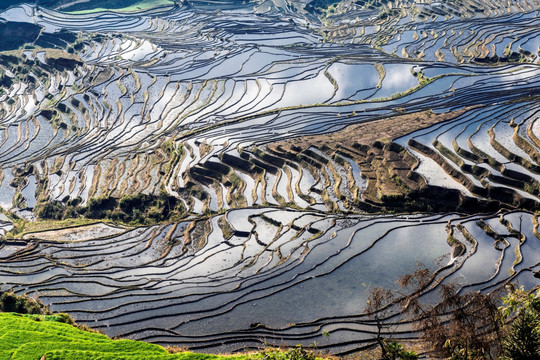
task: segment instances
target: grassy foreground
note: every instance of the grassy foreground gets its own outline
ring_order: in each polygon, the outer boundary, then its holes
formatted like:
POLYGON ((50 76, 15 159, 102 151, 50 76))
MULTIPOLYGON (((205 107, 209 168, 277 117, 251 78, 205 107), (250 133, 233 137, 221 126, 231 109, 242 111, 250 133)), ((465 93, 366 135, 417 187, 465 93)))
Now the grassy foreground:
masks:
MULTIPOLYGON (((296 349, 285 352, 274 350, 265 350, 260 353, 230 356, 204 354, 188 352, 180 352, 172 354, 159 345, 130 340, 113 340, 102 334, 83 330, 69 324, 60 322, 70 318, 62 314, 54 315, 33 315, 10 313, 0 313, 0 360, 15 360, 19 359, 28 360, 70 360, 133 360, 137 359, 154 360, 245 360, 269 358, 286 360, 298 356, 287 356, 291 354, 298 355, 296 349)), ((315 356, 302 350, 306 359, 315 360, 315 356)))

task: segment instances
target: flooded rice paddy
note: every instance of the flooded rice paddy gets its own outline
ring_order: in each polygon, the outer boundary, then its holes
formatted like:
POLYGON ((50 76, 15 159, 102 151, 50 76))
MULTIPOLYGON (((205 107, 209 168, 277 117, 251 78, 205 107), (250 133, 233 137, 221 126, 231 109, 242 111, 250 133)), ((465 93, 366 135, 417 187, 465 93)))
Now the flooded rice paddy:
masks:
MULTIPOLYGON (((399 3, 397 8, 366 9, 349 1, 346 9, 322 20, 305 11, 277 5, 228 3, 221 9, 205 1, 132 13, 102 12, 77 16, 31 5, 13 6, 0 14, 2 20, 39 24, 50 41, 18 55, 25 75, 16 76, 16 61, 1 55, 0 74, 10 79, 0 94, 0 206, 7 213, 34 220, 34 208, 45 199, 61 201, 78 198, 83 206, 95 197, 169 193, 180 200, 187 214, 183 221, 141 226, 122 226, 106 223, 27 234, 15 239, 13 218, 0 213, 0 288, 37 296, 53 310, 69 312, 77 321, 108 334, 205 351, 230 351, 267 344, 310 345, 341 355, 372 344, 375 327, 364 311, 368 292, 375 287, 395 288, 397 279, 423 263, 436 276, 425 297, 441 283, 456 282, 463 291, 490 291, 511 280, 530 288, 538 284, 540 249, 537 214, 540 190, 539 58, 538 1, 506 2, 480 1, 457 8, 449 0, 430 4, 399 3), (385 205, 407 186, 413 190, 429 186, 455 190, 461 197, 459 210, 473 200, 495 210, 487 213, 426 211, 405 213, 385 205), (397 116, 409 119, 397 136, 351 132, 347 142, 331 137, 352 125, 382 123, 397 116), (51 39, 67 32, 74 34, 77 42, 51 39), (457 255, 449 233, 465 250, 457 255), (318 143, 303 145, 307 136, 318 137, 318 143), (441 121, 437 117, 455 113, 441 121)), ((404 339, 418 336, 405 320, 395 333, 404 339)))

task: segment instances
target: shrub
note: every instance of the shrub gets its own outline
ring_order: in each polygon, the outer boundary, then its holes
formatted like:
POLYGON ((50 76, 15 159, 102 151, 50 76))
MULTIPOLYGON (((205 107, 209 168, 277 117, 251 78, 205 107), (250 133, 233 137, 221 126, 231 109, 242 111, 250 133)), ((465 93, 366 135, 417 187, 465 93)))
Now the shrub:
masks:
POLYGON ((37 212, 38 217, 42 219, 46 219, 59 220, 63 218, 64 210, 64 206, 61 202, 57 201, 52 201, 44 204, 42 208, 38 210, 38 214, 37 212))
POLYGON ((396 342, 390 342, 392 343, 385 344, 385 348, 387 356, 386 358, 390 360, 415 360, 419 358, 419 357, 415 352, 406 350, 403 345, 396 342))
POLYGON ((117 201, 116 199, 109 197, 100 197, 96 198, 91 198, 88 203, 85 214, 87 218, 102 219, 107 216, 107 210, 112 210, 116 207, 117 201))
POLYGON ((530 294, 523 290, 523 288, 517 289, 513 288, 511 292, 503 299, 504 306, 500 308, 503 314, 507 318, 514 316, 508 335, 504 338, 502 343, 504 354, 507 358, 514 360, 525 360, 540 359, 540 290, 530 294))
POLYGON ((248 360, 315 360, 317 359, 316 355, 312 352, 306 350, 300 345, 298 345, 294 348, 290 349, 287 351, 281 351, 277 349, 271 348, 265 349, 262 351, 251 356, 248 360))
POLYGON ((78 197, 73 199, 67 197, 60 201, 55 200, 43 203, 38 206, 37 214, 39 218, 45 220, 49 219, 54 220, 59 220, 79 217, 82 215, 89 219, 107 219, 136 224, 149 224, 167 220, 172 217, 179 218, 183 216, 184 210, 182 203, 174 197, 162 191, 159 196, 143 194, 126 195, 120 199, 108 196, 103 196, 95 198, 90 198, 86 206, 80 206, 82 199, 78 197))
POLYGON ((34 299, 27 296, 21 296, 17 295, 11 291, 5 291, 0 296, 0 312, 13 312, 23 314, 45 314, 49 313, 48 308, 38 301, 34 299))

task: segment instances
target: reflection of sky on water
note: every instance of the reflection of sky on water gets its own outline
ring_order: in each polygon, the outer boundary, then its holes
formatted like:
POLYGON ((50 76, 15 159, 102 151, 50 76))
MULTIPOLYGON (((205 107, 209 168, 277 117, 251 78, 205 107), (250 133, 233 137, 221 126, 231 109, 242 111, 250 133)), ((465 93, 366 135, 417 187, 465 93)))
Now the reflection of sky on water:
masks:
POLYGON ((340 101, 355 96, 355 99, 365 98, 373 93, 379 80, 379 76, 373 64, 347 64, 339 62, 335 62, 328 68, 328 72, 337 82, 339 87, 333 100, 334 101, 340 101))
POLYGON ((400 34, 400 41, 393 41, 388 44, 392 44, 391 45, 383 46, 383 49, 388 52, 393 52, 395 49, 395 53, 401 55, 402 53, 402 49, 408 45, 410 43, 414 41, 414 34, 417 32, 414 30, 407 30, 409 31, 405 31, 400 34))
MULTIPOLYGON (((365 305, 366 291, 377 286, 392 288, 396 286, 394 282, 398 277, 415 268, 417 261, 421 261, 433 271, 439 266, 435 264, 439 257, 449 253, 450 248, 446 242, 445 219, 435 223, 421 225, 418 221, 412 223, 418 226, 397 228, 410 223, 390 220, 374 223, 369 220, 354 226, 337 231, 336 236, 329 241, 321 242, 317 240, 305 259, 294 272, 300 274, 305 270, 311 270, 305 275, 300 275, 294 280, 295 285, 260 299, 255 299, 239 306, 231 312, 214 319, 203 320, 206 325, 211 324, 212 328, 224 331, 230 330, 230 323, 224 320, 236 316, 235 326, 239 329, 249 327, 249 323, 258 322, 274 327, 286 326, 292 322, 311 321, 324 316, 344 316, 361 313, 365 305), (368 248, 379 236, 383 236, 373 247, 368 248), (384 235, 387 230, 391 230, 389 234, 384 235), (319 273, 323 276, 311 276, 319 273)), ((180 327, 183 331, 199 329, 201 322, 180 327)), ((283 274, 280 278, 287 282, 291 281, 290 274, 283 274)), ((272 283, 281 283, 276 279, 271 279, 272 283)), ((448 219, 456 217, 451 215, 448 219)))
POLYGON ((15 188, 9 185, 10 181, 14 178, 10 168, 6 168, 4 169, 0 169, 0 174, 3 174, 3 180, 0 184, 0 206, 6 210, 12 207, 12 201, 14 196, 16 192, 15 188))
POLYGON ((372 97, 379 98, 383 98, 388 97, 397 93, 402 92, 414 87, 418 84, 418 80, 412 75, 411 70, 412 66, 408 64, 385 64, 384 66, 386 73, 384 80, 383 78, 381 89, 372 97))
POLYGON ((323 71, 320 71, 317 76, 311 79, 299 81, 292 81, 287 83, 285 87, 285 93, 281 101, 275 106, 280 107, 284 107, 300 105, 305 105, 325 102, 331 98, 334 91, 334 88, 332 84, 325 75, 323 71))
POLYGON ((529 39, 524 43, 520 44, 520 47, 524 50, 528 51, 534 54, 536 52, 537 52, 540 47, 540 36, 535 36, 537 37, 532 37, 529 39))

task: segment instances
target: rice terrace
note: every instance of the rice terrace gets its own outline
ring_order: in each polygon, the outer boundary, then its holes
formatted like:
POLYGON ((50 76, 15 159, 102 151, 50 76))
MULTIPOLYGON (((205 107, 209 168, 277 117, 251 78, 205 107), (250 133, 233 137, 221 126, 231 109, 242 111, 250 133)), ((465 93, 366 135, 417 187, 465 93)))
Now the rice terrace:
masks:
MULTIPOLYGON (((374 289, 381 288, 434 305, 441 300, 438 289, 455 288, 458 294, 489 294, 515 285, 531 291, 540 286, 540 1, 536 0, 57 0, 9 1, 0 5, 0 292, 37 298, 53 312, 69 314, 77 323, 105 334, 71 332, 56 324, 58 330, 96 348, 109 346, 106 337, 145 341, 128 346, 132 351, 149 351, 156 359, 167 358, 156 344, 212 354, 242 352, 267 346, 313 348, 322 353, 343 357, 376 347, 382 335, 407 345, 416 343, 421 335, 416 318, 395 300, 369 311, 374 289), (399 286, 396 280, 423 267, 427 280, 417 288, 399 286)), ((22 326, 6 316, 0 323, 46 334, 44 318, 27 316, 22 326)), ((49 354, 36 359, 77 358, 89 348, 49 354)), ((16 345, 0 345, 0 359, 33 358, 13 355, 16 345)), ((10 339, 4 328, 0 338, 10 339)))

